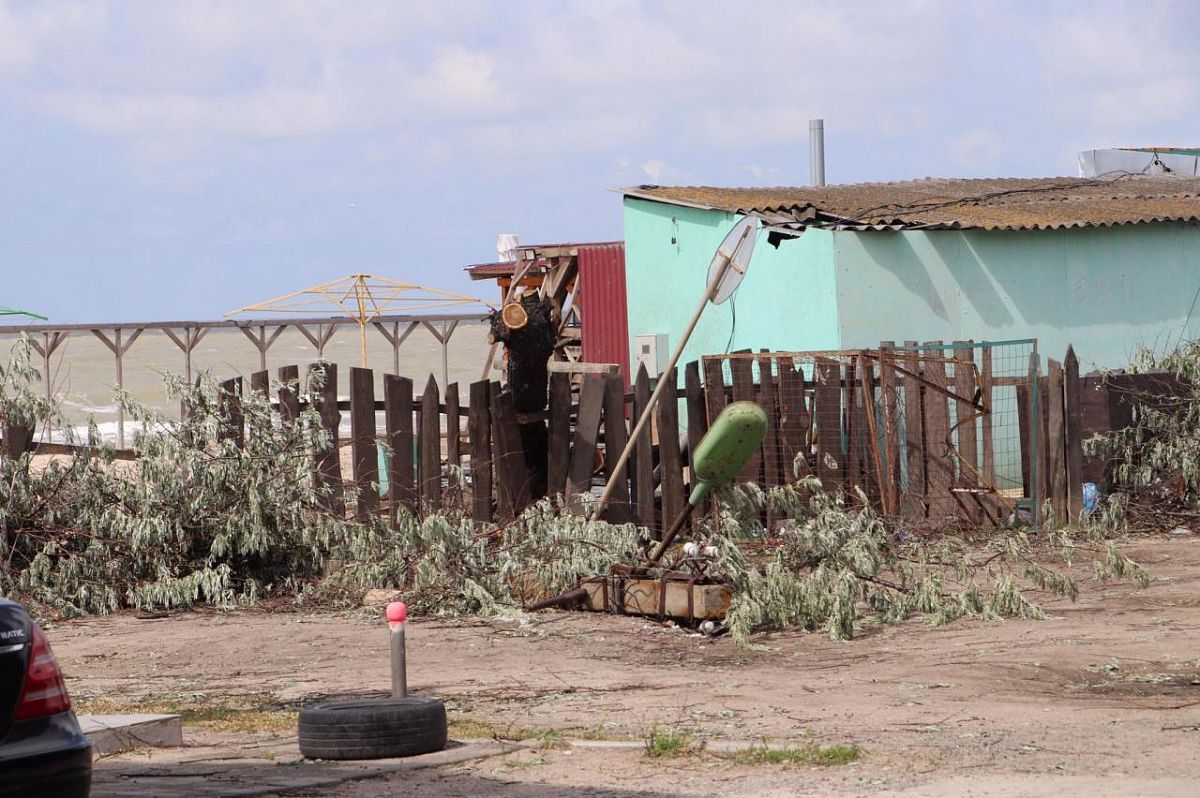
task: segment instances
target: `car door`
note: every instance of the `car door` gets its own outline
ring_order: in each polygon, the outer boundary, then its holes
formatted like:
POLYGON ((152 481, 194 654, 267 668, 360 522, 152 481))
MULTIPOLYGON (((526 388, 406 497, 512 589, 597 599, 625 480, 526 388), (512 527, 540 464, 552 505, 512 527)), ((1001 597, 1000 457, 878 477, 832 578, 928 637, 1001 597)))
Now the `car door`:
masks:
POLYGON ((28 654, 32 631, 29 615, 19 604, 0 598, 0 741, 8 734, 15 708, 21 693, 25 678, 28 654))

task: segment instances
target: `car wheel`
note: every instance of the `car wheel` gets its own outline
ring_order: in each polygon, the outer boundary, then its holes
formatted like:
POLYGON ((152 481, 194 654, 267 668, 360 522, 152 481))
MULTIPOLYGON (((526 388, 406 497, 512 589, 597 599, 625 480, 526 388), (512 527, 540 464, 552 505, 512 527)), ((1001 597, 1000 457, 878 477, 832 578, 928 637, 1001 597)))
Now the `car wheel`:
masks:
POLYGON ((447 742, 447 720, 443 701, 427 698, 407 697, 402 698, 369 699, 323 703, 302 710, 299 716, 299 748, 304 757, 337 760, 369 759, 410 756, 442 750, 447 742))

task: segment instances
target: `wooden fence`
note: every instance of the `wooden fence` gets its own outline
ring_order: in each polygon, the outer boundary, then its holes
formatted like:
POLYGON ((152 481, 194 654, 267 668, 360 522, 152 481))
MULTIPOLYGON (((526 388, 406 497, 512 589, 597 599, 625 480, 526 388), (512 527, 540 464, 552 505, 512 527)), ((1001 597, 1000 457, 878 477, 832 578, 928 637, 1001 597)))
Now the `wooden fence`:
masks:
MULTIPOLYGON (((517 414, 511 393, 490 380, 442 389, 431 375, 422 387, 404 376, 384 375, 382 398, 375 395, 375 374, 355 367, 342 382, 350 398, 340 403, 338 369, 330 364, 316 403, 325 427, 341 449, 350 448, 349 473, 342 474, 343 461, 333 450, 320 456, 315 472, 333 488, 333 507, 345 508, 339 489, 345 480, 356 487, 357 503, 348 509, 359 520, 403 507, 418 515, 449 507, 463 509, 480 523, 505 523, 543 495, 562 495, 579 511, 578 497, 614 477, 618 485, 603 515, 612 522, 635 522, 658 532, 683 510, 690 487, 689 453, 729 401, 754 400, 768 412, 768 432, 761 449, 738 479, 773 488, 806 473, 817 474, 828 488, 863 491, 880 512, 929 527, 1005 524, 1021 502, 1032 506, 1048 496, 1059 518, 1078 509, 1082 487, 1082 421, 1077 362, 1069 351, 1065 368, 1053 360, 1044 379, 1034 357, 1023 354, 999 370, 995 345, 930 343, 898 348, 886 342, 878 349, 815 353, 736 353, 685 364, 681 382, 673 373, 662 378, 684 385, 659 404, 620 475, 612 468, 655 385, 643 368, 629 387, 614 368, 581 375, 551 372, 545 412, 517 414), (382 440, 393 453, 381 478, 376 444, 382 440), (350 436, 341 439, 341 412, 349 411, 350 436), (1035 428, 1029 421, 1035 412, 1043 422, 1035 428), (1030 384, 1038 386, 1036 403, 1030 397, 1030 384)), ((298 399, 286 389, 277 396, 281 412, 294 414, 298 399)), ((228 438, 240 439, 240 418, 231 405, 228 438)), ((222 384, 230 403, 241 393, 239 378, 222 384)), ((298 369, 280 368, 279 383, 296 385, 298 369)), ((251 375, 251 390, 267 391, 268 373, 251 375)))
MULTIPOLYGON (((579 496, 615 477, 617 486, 603 517, 614 522, 636 522, 658 533, 681 513, 691 486, 689 454, 729 401, 754 400, 767 411, 769 426, 762 448, 738 479, 770 487, 793 481, 796 474, 816 474, 828 488, 863 491, 880 513, 905 518, 912 528, 1004 524, 1022 501, 1032 508, 1048 497, 1057 519, 1079 515, 1084 481, 1101 482, 1111 464, 1082 457, 1082 441, 1095 432, 1124 427, 1145 392, 1179 392, 1179 382, 1156 375, 1080 376, 1073 350, 1042 374, 1035 351, 999 368, 996 345, 967 343, 894 346, 886 342, 877 349, 810 353, 736 353, 685 364, 681 381, 673 373, 662 377, 681 387, 667 392, 619 475, 612 468, 655 385, 643 367, 628 387, 615 367, 581 375, 551 371, 546 411, 519 415, 510 392, 490 380, 442 388, 431 374, 422 386, 401 375, 383 374, 381 397, 372 370, 315 363, 308 371, 314 406, 336 447, 317 456, 313 474, 330 487, 328 508, 364 520, 379 515, 393 519, 401 507, 418 516, 445 508, 460 509, 482 524, 506 523, 543 495, 579 496), (380 474, 379 442, 392 452, 380 474), (355 503, 347 508, 345 485, 354 486, 355 503), (349 412, 349 438, 341 433, 344 412, 349 412), (1024 372, 1017 377, 1013 363, 1024 358, 1024 372)), ((265 370, 221 383, 222 437, 242 444, 247 433, 239 404, 243 391, 273 392, 278 413, 294 419, 302 405, 299 367, 284 366, 273 382, 265 370)), ((26 430, 5 429, 4 451, 10 456, 39 447, 26 430)))

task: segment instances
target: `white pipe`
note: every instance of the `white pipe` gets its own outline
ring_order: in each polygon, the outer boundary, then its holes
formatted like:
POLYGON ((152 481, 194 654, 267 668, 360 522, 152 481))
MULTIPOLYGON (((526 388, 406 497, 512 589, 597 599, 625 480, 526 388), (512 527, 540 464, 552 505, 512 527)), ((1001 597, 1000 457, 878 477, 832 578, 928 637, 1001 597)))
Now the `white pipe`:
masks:
POLYGON ((809 121, 810 154, 810 166, 811 186, 825 186, 824 128, 822 119, 814 119, 809 121))

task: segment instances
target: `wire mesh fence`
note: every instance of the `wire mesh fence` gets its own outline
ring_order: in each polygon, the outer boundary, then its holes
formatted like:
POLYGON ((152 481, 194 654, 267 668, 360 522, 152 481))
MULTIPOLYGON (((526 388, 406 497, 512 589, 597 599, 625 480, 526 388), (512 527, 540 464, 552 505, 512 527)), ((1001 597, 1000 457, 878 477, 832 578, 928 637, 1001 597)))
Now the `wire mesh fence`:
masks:
POLYGON ((738 478, 771 487, 809 475, 817 476, 826 488, 862 494, 885 515, 903 517, 916 526, 939 527, 1005 523, 1022 505, 1037 507, 1039 488, 1036 469, 1040 425, 1027 423, 1037 417, 1038 378, 1036 339, 996 342, 907 342, 899 347, 886 341, 877 349, 813 352, 743 352, 705 357, 710 416, 728 400, 756 400, 767 412, 770 426, 761 451, 738 478))

